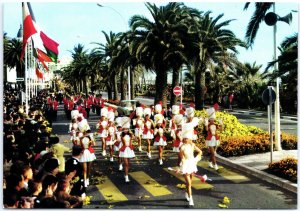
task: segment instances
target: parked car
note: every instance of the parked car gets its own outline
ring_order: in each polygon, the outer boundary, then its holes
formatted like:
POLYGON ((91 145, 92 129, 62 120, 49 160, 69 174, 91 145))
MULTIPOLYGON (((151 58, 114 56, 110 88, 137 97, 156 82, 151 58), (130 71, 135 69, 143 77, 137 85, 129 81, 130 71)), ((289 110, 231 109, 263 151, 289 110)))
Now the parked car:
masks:
POLYGON ((122 100, 121 102, 120 100, 120 104, 117 108, 117 111, 119 116, 129 116, 132 112, 137 106, 138 101, 136 100, 122 100))

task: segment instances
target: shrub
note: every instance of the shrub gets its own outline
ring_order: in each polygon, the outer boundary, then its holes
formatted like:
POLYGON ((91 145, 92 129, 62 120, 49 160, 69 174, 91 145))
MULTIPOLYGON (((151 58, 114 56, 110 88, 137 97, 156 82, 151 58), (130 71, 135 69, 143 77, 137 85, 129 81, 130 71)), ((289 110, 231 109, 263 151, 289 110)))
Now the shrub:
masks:
POLYGON ((297 159, 291 158, 286 158, 276 162, 270 163, 269 166, 269 170, 273 173, 278 176, 289 180, 293 182, 297 183, 297 159))

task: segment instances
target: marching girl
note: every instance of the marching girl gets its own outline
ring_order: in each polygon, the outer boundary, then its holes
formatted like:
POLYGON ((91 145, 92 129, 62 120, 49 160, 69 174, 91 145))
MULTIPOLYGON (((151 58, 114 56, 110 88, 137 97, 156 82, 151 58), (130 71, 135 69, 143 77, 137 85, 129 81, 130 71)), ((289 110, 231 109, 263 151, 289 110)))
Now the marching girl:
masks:
POLYGON ((183 116, 180 114, 176 114, 178 115, 175 115, 174 119, 174 123, 175 123, 177 128, 175 132, 175 136, 172 138, 174 139, 173 146, 173 152, 179 153, 178 154, 178 166, 181 161, 180 154, 179 156, 180 148, 181 144, 182 146, 182 132, 183 116))
POLYGON ((130 118, 128 117, 122 117, 122 123, 123 131, 121 135, 122 146, 120 149, 120 154, 119 156, 124 159, 123 160, 125 168, 125 183, 130 182, 129 177, 128 179, 129 164, 130 158, 134 158, 135 157, 134 148, 132 144, 132 140, 134 139, 134 135, 130 132, 129 127, 130 129, 130 118))
POLYGON ((107 116, 108 112, 107 108, 102 108, 101 111, 101 117, 99 123, 97 123, 96 127, 98 130, 98 136, 102 142, 102 155, 105 156, 106 156, 106 141, 108 130, 107 132, 108 127, 108 123, 107 116))
POLYGON ((206 143, 206 144, 209 148, 210 156, 209 167, 218 170, 218 166, 216 160, 216 154, 217 146, 220 144, 219 137, 217 134, 217 130, 220 129, 221 131, 222 127, 221 125, 217 125, 215 121, 216 117, 215 110, 214 108, 211 108, 206 110, 208 117, 208 119, 205 119, 205 127, 207 132, 206 143))
POLYGON ((144 127, 142 138, 142 139, 146 140, 147 144, 147 155, 150 160, 151 156, 151 149, 150 144, 151 146, 151 141, 154 137, 153 132, 154 134, 154 124, 152 120, 150 119, 151 115, 151 109, 149 108, 145 108, 144 111, 145 118, 144 127))
POLYGON ((197 133, 198 133, 197 131, 199 120, 197 117, 194 117, 195 109, 192 107, 190 107, 186 109, 186 123, 191 123, 194 129, 194 135, 192 137, 192 141, 195 142, 198 138, 197 133))
POLYGON ((143 108, 141 107, 137 107, 135 111, 137 117, 135 118, 137 119, 133 119, 133 125, 135 128, 135 137, 137 138, 138 144, 138 149, 141 153, 142 149, 141 144, 142 133, 143 135, 144 120, 142 116, 143 114, 143 108))
POLYGON ((158 147, 159 155, 159 165, 163 165, 163 159, 162 161, 163 156, 163 152, 164 146, 166 146, 167 145, 166 138, 164 135, 164 129, 163 120, 163 116, 161 114, 157 114, 156 116, 155 114, 155 121, 154 138, 154 146, 156 146, 158 147))
POLYGON ((168 128, 170 132, 170 136, 173 138, 173 142, 174 142, 176 134, 175 136, 175 133, 177 129, 177 127, 174 120, 175 116, 179 114, 179 106, 177 105, 173 105, 171 110, 172 114, 171 115, 171 119, 169 121, 169 126, 168 128))
POLYGON ((74 139, 75 140, 77 136, 78 126, 77 119, 77 115, 79 114, 78 110, 73 110, 71 113, 71 119, 72 119, 70 124, 69 125, 69 131, 70 137, 70 141, 72 141, 74 145, 74 139))
POLYGON ((179 153, 181 158, 180 167, 180 171, 184 176, 186 183, 186 191, 185 195, 186 199, 189 203, 190 206, 194 206, 192 195, 192 175, 198 171, 197 168, 197 163, 201 158, 202 152, 191 140, 194 134, 194 129, 192 123, 186 123, 182 125, 182 133, 183 143, 181 147, 180 146, 180 151, 179 153), (196 157, 194 157, 194 151, 198 152, 196 157))
POLYGON ((116 140, 114 144, 114 151, 117 152, 118 156, 119 170, 120 171, 122 171, 123 170, 122 159, 119 154, 119 151, 122 146, 121 136, 123 128, 122 130, 122 117, 117 117, 115 121, 117 126, 117 129, 115 134, 116 140))
POLYGON ((107 116, 108 120, 108 136, 106 138, 106 145, 109 146, 110 160, 110 162, 113 162, 113 150, 114 150, 113 148, 115 140, 115 138, 116 128, 114 124, 114 120, 115 116, 113 111, 109 111, 107 116))
POLYGON ((82 156, 80 157, 79 162, 83 164, 84 183, 84 185, 86 188, 89 184, 89 177, 91 165, 92 163, 96 158, 94 149, 92 148, 95 144, 95 142, 89 134, 85 132, 84 131, 84 136, 81 140, 80 138, 80 143, 83 150, 82 156))

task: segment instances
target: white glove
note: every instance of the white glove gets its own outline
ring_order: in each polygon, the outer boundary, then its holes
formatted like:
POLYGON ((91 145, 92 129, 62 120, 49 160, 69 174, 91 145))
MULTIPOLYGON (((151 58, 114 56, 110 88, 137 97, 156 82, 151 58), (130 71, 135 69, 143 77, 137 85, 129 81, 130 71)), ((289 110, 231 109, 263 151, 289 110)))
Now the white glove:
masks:
POLYGON ((208 119, 206 117, 204 121, 205 126, 208 126, 208 119))

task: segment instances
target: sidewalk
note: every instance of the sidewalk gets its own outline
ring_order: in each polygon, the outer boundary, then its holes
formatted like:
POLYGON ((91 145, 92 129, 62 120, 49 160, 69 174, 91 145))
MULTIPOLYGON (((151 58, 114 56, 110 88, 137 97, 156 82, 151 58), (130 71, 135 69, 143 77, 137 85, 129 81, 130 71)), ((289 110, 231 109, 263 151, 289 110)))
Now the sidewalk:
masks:
MULTIPOLYGON (((283 188, 297 194, 297 184, 293 183, 289 181, 268 173, 265 170, 267 169, 270 162, 270 152, 266 153, 247 155, 234 157, 230 157, 226 158, 219 155, 217 155, 218 162, 226 165, 236 169, 263 180, 283 188)), ((298 159, 298 150, 284 150, 278 151, 273 152, 273 162, 276 162, 280 160, 288 157, 292 157, 298 159)))

